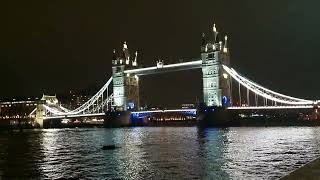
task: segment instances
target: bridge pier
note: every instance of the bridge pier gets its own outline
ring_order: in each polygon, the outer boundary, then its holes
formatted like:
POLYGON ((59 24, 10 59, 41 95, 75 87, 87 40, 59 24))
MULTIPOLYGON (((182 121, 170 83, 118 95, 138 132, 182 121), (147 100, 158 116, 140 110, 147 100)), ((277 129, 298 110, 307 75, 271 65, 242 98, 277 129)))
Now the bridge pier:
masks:
POLYGON ((232 114, 224 107, 217 107, 199 106, 197 110, 197 121, 198 126, 203 127, 219 127, 232 126, 231 120, 233 119, 232 114))
POLYGON ((39 128, 43 128, 43 122, 45 113, 45 109, 43 105, 43 103, 39 103, 37 106, 36 115, 35 120, 37 124, 39 127, 39 128))
POLYGON ((106 114, 104 122, 104 127, 110 128, 123 127, 127 127, 131 125, 131 121, 130 116, 131 116, 131 112, 127 111, 116 111, 112 112, 106 112, 106 114))

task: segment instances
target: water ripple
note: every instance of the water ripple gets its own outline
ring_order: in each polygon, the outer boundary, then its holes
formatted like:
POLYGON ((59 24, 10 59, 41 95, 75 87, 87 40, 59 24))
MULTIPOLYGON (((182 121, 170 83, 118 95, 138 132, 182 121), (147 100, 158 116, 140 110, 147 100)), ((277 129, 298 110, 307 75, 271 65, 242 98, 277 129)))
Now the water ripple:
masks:
POLYGON ((314 127, 249 128, 210 128, 201 130, 195 127, 146 127, 142 128, 96 129, 58 129, 28 130, 11 134, 0 134, 0 179, 51 179, 68 178, 91 179, 276 179, 297 168, 316 157, 320 154, 320 128, 314 127), (115 144, 119 149, 105 151, 100 148, 107 144, 115 144))

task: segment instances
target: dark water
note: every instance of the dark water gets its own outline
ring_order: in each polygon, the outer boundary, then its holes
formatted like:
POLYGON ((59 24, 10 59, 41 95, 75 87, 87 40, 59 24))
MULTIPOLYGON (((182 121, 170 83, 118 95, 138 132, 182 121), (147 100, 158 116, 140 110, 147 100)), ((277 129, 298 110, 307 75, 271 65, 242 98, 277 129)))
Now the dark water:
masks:
POLYGON ((0 133, 0 179, 44 179, 67 178, 73 177, 81 179, 277 179, 307 162, 317 157, 320 153, 320 128, 316 127, 253 128, 232 128, 220 129, 216 128, 200 130, 195 127, 143 127, 141 128, 106 129, 58 129, 32 130, 10 134, 0 133), (101 150, 102 145, 114 143, 121 148, 113 150, 101 150))

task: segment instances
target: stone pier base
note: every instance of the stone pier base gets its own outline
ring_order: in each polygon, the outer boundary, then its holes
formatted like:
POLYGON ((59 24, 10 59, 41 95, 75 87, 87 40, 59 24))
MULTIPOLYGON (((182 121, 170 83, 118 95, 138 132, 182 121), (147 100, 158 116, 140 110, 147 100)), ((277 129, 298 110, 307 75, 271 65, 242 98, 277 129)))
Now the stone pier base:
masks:
POLYGON ((117 111, 115 112, 106 112, 106 114, 104 122, 104 127, 110 127, 108 128, 119 127, 126 127, 131 125, 131 121, 130 116, 131 116, 131 112, 127 111, 117 111))

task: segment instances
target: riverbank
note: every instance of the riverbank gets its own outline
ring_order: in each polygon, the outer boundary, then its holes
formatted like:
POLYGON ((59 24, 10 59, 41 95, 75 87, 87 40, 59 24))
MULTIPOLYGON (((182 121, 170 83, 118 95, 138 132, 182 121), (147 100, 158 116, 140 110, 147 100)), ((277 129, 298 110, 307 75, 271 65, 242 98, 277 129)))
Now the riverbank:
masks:
POLYGON ((301 167, 287 175, 279 179, 282 180, 293 180, 297 179, 302 180, 312 180, 319 179, 320 177, 320 158, 318 158, 314 160, 301 167))
MULTIPOLYGON (((203 127, 293 127, 291 126, 307 127, 320 126, 320 120, 307 120, 299 119, 296 117, 278 117, 280 118, 272 117, 260 117, 240 117, 232 118, 223 122, 215 123, 215 119, 208 119, 212 124, 209 123, 204 125, 203 127)), ((165 126, 172 127, 170 126, 179 127, 184 127, 195 126, 200 125, 198 120, 194 119, 186 120, 172 120, 154 121, 150 120, 134 121, 130 122, 128 121, 124 125, 120 125, 114 122, 107 121, 105 122, 100 122, 90 123, 79 121, 71 121, 67 123, 63 123, 59 118, 54 120, 46 121, 44 123, 44 128, 79 128, 112 127, 133 127, 142 126, 161 127, 165 126)), ((0 131, 3 130, 30 129, 39 128, 33 123, 28 123, 24 122, 18 123, 10 123, 10 120, 0 122, 0 131)))

